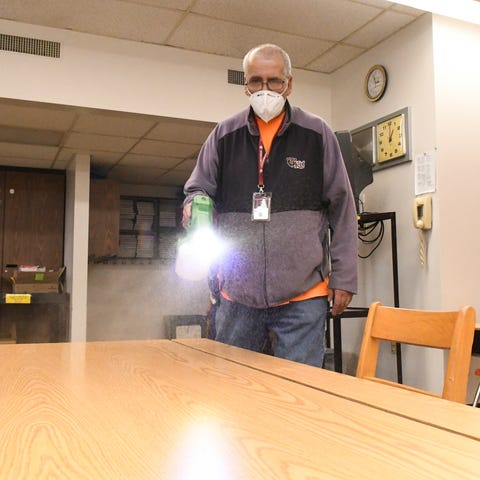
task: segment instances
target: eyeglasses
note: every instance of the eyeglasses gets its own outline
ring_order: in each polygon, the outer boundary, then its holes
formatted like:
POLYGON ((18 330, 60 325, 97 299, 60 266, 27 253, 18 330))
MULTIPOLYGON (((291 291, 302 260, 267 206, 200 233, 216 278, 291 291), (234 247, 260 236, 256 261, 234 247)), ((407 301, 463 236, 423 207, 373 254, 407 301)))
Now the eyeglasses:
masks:
POLYGON ((285 84, 288 80, 288 78, 284 79, 276 78, 270 78, 265 81, 257 77, 253 77, 245 83, 246 86, 251 93, 253 93, 261 90, 265 84, 269 90, 277 92, 281 92, 283 89, 285 84))

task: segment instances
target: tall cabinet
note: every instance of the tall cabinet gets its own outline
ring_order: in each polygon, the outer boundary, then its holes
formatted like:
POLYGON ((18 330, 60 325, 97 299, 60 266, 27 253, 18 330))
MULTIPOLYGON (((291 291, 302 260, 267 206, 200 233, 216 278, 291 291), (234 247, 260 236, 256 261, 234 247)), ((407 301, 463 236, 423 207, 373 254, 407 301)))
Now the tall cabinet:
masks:
POLYGON ((119 244, 120 204, 120 191, 118 182, 106 179, 90 179, 89 225, 89 260, 98 261, 114 257, 118 254, 119 244))
POLYGON ((59 267, 63 265, 65 197, 65 172, 27 169, 10 169, 5 167, 0 170, 0 257, 2 264, 0 318, 0 336, 13 321, 16 326, 17 340, 27 342, 64 340, 66 336, 66 319, 64 313, 65 299, 59 295, 37 294, 31 305, 8 305, 4 303, 5 293, 11 292, 10 276, 15 265, 43 265, 47 267, 59 267))

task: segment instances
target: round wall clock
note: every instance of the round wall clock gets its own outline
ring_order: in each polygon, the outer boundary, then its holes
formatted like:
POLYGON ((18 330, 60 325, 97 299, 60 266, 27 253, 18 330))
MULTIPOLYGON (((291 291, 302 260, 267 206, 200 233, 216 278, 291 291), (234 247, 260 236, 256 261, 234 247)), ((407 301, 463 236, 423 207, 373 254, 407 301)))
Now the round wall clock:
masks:
POLYGON ((378 64, 371 67, 367 73, 364 84, 364 91, 366 96, 368 100, 374 102, 380 100, 384 94, 387 86, 387 81, 388 79, 387 72, 384 66, 378 64))

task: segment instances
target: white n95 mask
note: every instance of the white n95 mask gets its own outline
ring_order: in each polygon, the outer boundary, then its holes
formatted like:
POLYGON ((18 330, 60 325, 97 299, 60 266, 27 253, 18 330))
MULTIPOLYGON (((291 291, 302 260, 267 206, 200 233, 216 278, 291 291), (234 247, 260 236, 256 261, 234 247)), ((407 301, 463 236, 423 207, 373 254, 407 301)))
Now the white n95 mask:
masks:
POLYGON ((283 110, 285 103, 285 98, 279 93, 268 90, 261 90, 251 94, 249 98, 252 107, 256 115, 266 122, 268 122, 279 115, 283 110))

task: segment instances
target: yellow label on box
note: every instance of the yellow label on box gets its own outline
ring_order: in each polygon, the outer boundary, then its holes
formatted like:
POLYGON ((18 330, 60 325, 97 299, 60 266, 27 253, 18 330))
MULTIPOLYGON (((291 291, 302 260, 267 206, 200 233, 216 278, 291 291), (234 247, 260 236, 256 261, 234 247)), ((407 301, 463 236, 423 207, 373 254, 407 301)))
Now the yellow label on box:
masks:
POLYGON ((31 302, 31 294, 14 294, 9 293, 5 294, 5 303, 16 304, 30 304, 31 302))

